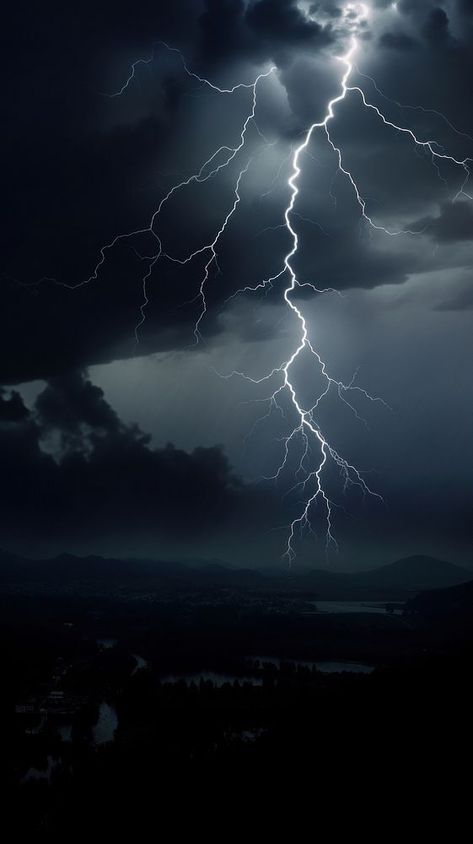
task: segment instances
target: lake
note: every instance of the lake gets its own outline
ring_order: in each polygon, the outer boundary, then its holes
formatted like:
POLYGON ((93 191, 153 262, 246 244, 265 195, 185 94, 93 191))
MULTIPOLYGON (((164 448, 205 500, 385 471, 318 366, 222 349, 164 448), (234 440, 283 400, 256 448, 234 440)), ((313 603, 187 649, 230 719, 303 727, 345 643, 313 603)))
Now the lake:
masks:
POLYGON ((147 660, 140 656, 136 654, 131 654, 135 661, 135 665, 131 673, 132 676, 136 674, 136 672, 142 669, 147 668, 148 664, 147 660))
POLYGON ((193 683, 199 684, 201 681, 206 682, 211 681, 216 687, 221 687, 227 683, 233 684, 236 681, 240 683, 247 683, 254 686, 261 686, 263 682, 261 678, 244 676, 239 677, 222 673, 214 672, 198 672, 200 673, 189 674, 169 675, 161 680, 162 683, 176 683, 183 680, 189 685, 193 683))
MULTIPOLYGON (((289 662, 294 665, 317 669, 323 673, 338 673, 345 672, 363 674, 368 674, 374 671, 375 666, 351 661, 338 661, 328 660, 310 661, 294 659, 283 660, 273 657, 251 657, 251 662, 269 663, 279 669, 281 662, 289 662)), ((216 672, 205 671, 191 674, 185 674, 169 675, 161 680, 162 683, 175 683, 183 681, 188 685, 195 683, 205 682, 209 681, 219 688, 226 684, 241 683, 247 683, 253 686, 262 686, 264 679, 260 676, 238 676, 216 672)))
POLYGON ((118 718, 115 708, 106 702, 104 701, 100 704, 99 715, 97 722, 92 730, 94 744, 98 745, 113 741, 115 731, 118 726, 118 718))
POLYGON ((42 769, 30 767, 22 779, 23 784, 24 783, 32 781, 44 780, 50 783, 51 776, 54 770, 60 763, 60 759, 56 758, 51 755, 48 755, 47 760, 46 767, 42 769))
POLYGON ((405 604, 401 602, 358 601, 317 601, 311 602, 315 607, 318 612, 330 614, 373 613, 387 615, 393 614, 397 615, 401 615, 405 604), (393 613, 387 613, 385 608, 387 603, 394 607, 393 613))
POLYGON ((281 662, 291 663, 296 666, 307 667, 312 669, 314 668, 323 673, 339 673, 344 672, 353 673, 368 674, 373 672, 376 666, 352 661, 323 660, 311 661, 296 659, 281 659, 275 657, 259 656, 250 658, 263 664, 270 664, 280 669, 281 662))
POLYGON ((58 727, 58 731, 61 737, 61 740, 67 743, 72 742, 72 724, 62 724, 58 727))
POLYGON ((96 642, 99 647, 105 650, 111 649, 117 646, 117 639, 108 637, 106 638, 100 638, 96 639, 96 642))

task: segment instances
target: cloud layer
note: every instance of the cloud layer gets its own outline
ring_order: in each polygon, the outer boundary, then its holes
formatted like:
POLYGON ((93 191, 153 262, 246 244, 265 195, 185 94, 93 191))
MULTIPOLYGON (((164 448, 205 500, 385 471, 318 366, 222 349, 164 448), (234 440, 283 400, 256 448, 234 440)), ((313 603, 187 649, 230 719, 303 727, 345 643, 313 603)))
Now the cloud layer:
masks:
MULTIPOLYGON (((250 79, 274 62, 278 73, 261 88, 257 123, 274 147, 266 150, 254 126, 248 132, 248 154, 256 157, 242 186, 242 208, 221 244, 221 276, 209 280, 209 315, 203 328, 209 341, 223 329, 218 314, 227 298, 241 285, 256 283, 280 266, 287 243, 284 233, 273 228, 282 222, 291 149, 308 123, 319 118, 339 82, 339 69, 332 57, 344 49, 354 28, 360 40, 358 63, 393 99, 443 109, 463 131, 472 67, 472 17, 469 3, 398 2, 397 7, 379 1, 365 18, 357 4, 297 3, 287 0, 227 0, 223 2, 184 0, 167 8, 152 3, 80 5, 71 27, 70 13, 53 1, 25 13, 21 3, 10 11, 9 37, 3 53, 11 80, 5 92, 7 124, 4 158, 9 162, 6 178, 2 292, 4 323, 0 341, 0 381, 12 383, 135 354, 134 333, 143 299, 141 279, 148 266, 137 258, 157 245, 148 238, 118 244, 94 276, 101 248, 118 234, 146 227, 158 202, 179 174, 194 173, 216 145, 236 142, 249 104, 249 92, 217 96, 186 76, 178 57, 155 44, 160 37, 182 48, 190 66, 225 85, 250 79), (136 58, 154 59, 141 67, 122 97, 110 99, 102 94, 120 89, 136 58), (269 226, 274 230, 255 241, 255 232, 269 226)), ((429 160, 363 110, 354 94, 340 108, 332 130, 365 194, 370 212, 381 223, 405 226, 416 216, 427 227, 414 246, 401 237, 393 250, 383 237, 360 235, 359 210, 349 185, 336 171, 336 158, 319 137, 305 163, 300 212, 330 232, 325 238, 317 228, 300 222, 300 276, 342 289, 402 282, 423 264, 427 237, 441 244, 469 238, 470 212, 464 203, 450 204, 464 174, 443 168, 438 175, 429 160)), ((197 309, 194 301, 204 265, 199 259, 184 268, 161 260, 152 271, 146 323, 141 332, 142 352, 185 347, 191 340, 197 309)), ((232 169, 208 185, 192 187, 170 203, 157 226, 167 252, 178 257, 208 241, 229 205, 240 156, 232 169)), ((431 112, 402 110, 384 100, 365 77, 357 79, 392 119, 407 121, 422 137, 428 132, 462 156, 471 143, 431 112)))
POLYGON ((112 549, 154 547, 156 554, 170 536, 181 548, 231 529, 239 519, 251 518, 251 508, 261 506, 261 496, 243 485, 233 474, 220 448, 195 448, 190 454, 169 444, 159 450, 150 446, 150 438, 135 426, 125 425, 104 398, 102 390, 95 386, 80 372, 52 379, 38 397, 33 409, 29 412, 17 391, 0 395, 0 458, 2 469, 0 488, 0 542, 34 549, 93 548, 96 541, 112 549))

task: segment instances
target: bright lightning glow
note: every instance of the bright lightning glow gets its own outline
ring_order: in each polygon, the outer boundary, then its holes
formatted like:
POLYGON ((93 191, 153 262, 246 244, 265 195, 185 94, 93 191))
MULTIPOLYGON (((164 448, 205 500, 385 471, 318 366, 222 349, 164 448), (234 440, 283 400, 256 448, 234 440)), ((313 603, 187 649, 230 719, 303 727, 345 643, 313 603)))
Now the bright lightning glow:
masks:
MULTIPOLYGON (((356 49, 356 42, 354 38, 349 52, 340 59, 345 68, 341 83, 340 93, 329 102, 323 120, 310 126, 302 142, 295 151, 292 161, 292 172, 289 178, 290 199, 284 214, 285 225, 291 237, 292 246, 284 259, 284 267, 279 275, 288 274, 290 283, 284 289, 284 299, 287 305, 296 316, 300 326, 300 338, 297 346, 286 362, 260 379, 253 379, 241 372, 231 372, 255 383, 271 379, 276 375, 282 376, 282 383, 270 397, 270 408, 279 406, 278 397, 285 391, 289 396, 296 415, 296 425, 285 439, 283 460, 273 478, 277 479, 287 466, 291 444, 299 438, 303 451, 297 472, 306 474, 304 480, 295 484, 306 494, 308 486, 312 485, 312 491, 308 493, 300 513, 290 524, 285 555, 289 563, 294 559, 296 534, 308 530, 312 532, 311 513, 320 499, 325 510, 325 544, 327 553, 332 545, 338 550, 338 544, 333 532, 333 516, 334 505, 324 488, 323 477, 328 461, 332 461, 341 473, 345 490, 351 485, 358 486, 363 494, 373 495, 382 501, 382 497, 370 489, 358 470, 338 453, 325 437, 315 419, 315 412, 332 387, 336 388, 339 398, 350 407, 358 418, 358 413, 345 396, 351 390, 358 390, 367 398, 373 401, 383 401, 372 397, 364 390, 353 385, 353 380, 347 385, 330 377, 324 363, 310 341, 305 316, 291 296, 299 285, 292 261, 299 248, 299 239, 291 220, 299 191, 298 182, 301 173, 300 158, 308 146, 315 131, 322 128, 327 131, 327 125, 334 116, 334 107, 348 94, 347 82, 352 70, 351 59, 356 49), (325 386, 312 407, 303 409, 291 378, 291 368, 304 350, 308 350, 314 358, 325 381, 325 386), (308 470, 304 468, 309 452, 311 440, 315 441, 320 456, 314 468, 308 470)), ((365 212, 365 205, 350 174, 343 169, 354 187, 364 217, 374 225, 365 212)), ((268 281, 272 282, 279 276, 275 276, 268 281)))

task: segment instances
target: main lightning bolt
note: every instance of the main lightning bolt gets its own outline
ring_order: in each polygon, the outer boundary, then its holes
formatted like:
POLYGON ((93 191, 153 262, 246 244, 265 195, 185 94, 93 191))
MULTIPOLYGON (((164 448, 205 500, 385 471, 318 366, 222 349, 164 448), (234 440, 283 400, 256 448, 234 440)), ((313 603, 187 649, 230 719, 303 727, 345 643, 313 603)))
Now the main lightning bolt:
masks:
MULTIPOLYGON (((239 376, 258 384, 271 379, 278 375, 282 377, 282 382, 269 399, 271 409, 279 406, 280 395, 286 391, 295 412, 296 424, 284 441, 284 457, 273 478, 277 479, 288 464, 292 442, 298 440, 302 448, 302 454, 297 471, 295 488, 301 487, 304 494, 311 485, 313 490, 307 495, 300 514, 290 523, 285 555, 290 563, 294 559, 296 535, 308 529, 312 532, 311 512, 320 499, 325 510, 326 536, 325 544, 327 553, 332 545, 338 550, 338 544, 332 530, 332 516, 335 505, 324 488, 323 477, 328 462, 332 461, 342 475, 345 490, 351 485, 359 487, 363 494, 373 495, 382 501, 382 497, 370 489, 357 468, 343 458, 327 440, 315 418, 315 412, 332 387, 336 388, 339 398, 351 408, 358 418, 358 413, 346 397, 350 390, 356 390, 372 401, 382 401, 351 382, 347 385, 334 379, 328 374, 326 366, 310 341, 306 320, 301 310, 294 301, 292 295, 296 289, 308 285, 299 283, 292 262, 299 248, 299 237, 291 221, 299 191, 298 182, 301 172, 300 158, 309 145, 313 134, 318 129, 325 129, 329 138, 327 124, 333 119, 335 105, 345 98, 348 90, 347 82, 352 71, 351 59, 357 45, 354 39, 350 51, 340 60, 345 66, 340 93, 329 102, 323 120, 309 127, 301 144, 295 149, 292 160, 292 171, 288 181, 290 196, 284 215, 285 226, 291 237, 292 246, 284 259, 284 266, 280 273, 261 284, 273 283, 281 275, 289 275, 289 281, 283 292, 284 301, 297 318, 300 327, 300 337, 298 345, 287 360, 261 379, 254 379, 244 373, 235 371, 224 377, 239 376), (304 350, 308 350, 316 362, 326 385, 310 408, 303 408, 290 374, 295 362, 304 350), (305 466, 313 440, 320 456, 314 467, 307 470, 305 466), (303 480, 297 481, 299 472, 305 475, 303 480)), ((356 190, 364 217, 371 223, 365 212, 364 203, 354 181, 348 172, 344 170, 356 190)))
POLYGON ((354 67, 352 60, 357 48, 356 38, 352 38, 350 49, 344 56, 338 58, 344 67, 339 94, 329 101, 323 120, 310 125, 301 144, 294 150, 291 173, 288 180, 289 201, 284 213, 284 226, 290 235, 292 245, 284 260, 284 265, 280 272, 253 287, 247 285, 234 295, 261 290, 271 285, 282 276, 289 276, 283 295, 285 303, 295 315, 300 327, 299 342, 288 359, 265 376, 257 379, 236 370, 223 377, 241 377, 255 384, 260 384, 279 376, 282 382, 268 398, 269 410, 257 423, 269 417, 275 408, 283 413, 280 401, 283 394, 288 395, 296 421, 290 432, 283 440, 283 458, 272 479, 278 479, 289 463, 291 448, 298 446, 300 457, 295 474, 295 483, 289 492, 300 489, 304 496, 301 510, 289 525, 285 555, 290 564, 296 555, 295 540, 306 531, 313 533, 312 512, 320 501, 325 512, 325 543, 327 554, 332 546, 337 550, 338 544, 333 532, 333 512, 337 505, 330 498, 324 485, 325 474, 330 462, 340 472, 345 492, 350 486, 358 487, 364 497, 368 494, 383 502, 382 496, 369 487, 359 470, 336 450, 327 439, 316 419, 316 411, 330 390, 335 389, 339 399, 350 407, 357 419, 361 418, 347 397, 351 391, 358 391, 367 400, 387 405, 381 398, 372 396, 365 390, 354 384, 355 376, 347 385, 329 375, 326 365, 312 344, 304 314, 292 297, 296 290, 308 286, 318 293, 327 292, 307 283, 300 284, 292 263, 299 249, 299 238, 292 219, 298 215, 295 208, 299 191, 298 184, 302 169, 300 161, 316 130, 323 130, 330 146, 337 158, 338 169, 348 180, 354 192, 363 219, 370 227, 391 237, 403 234, 415 235, 421 232, 408 229, 391 230, 374 221, 367 211, 366 202, 354 177, 344 164, 342 153, 331 138, 329 126, 335 115, 335 107, 351 93, 358 93, 365 108, 374 112, 384 125, 410 138, 415 145, 428 153, 434 166, 438 168, 439 162, 448 162, 464 170, 464 179, 454 198, 462 194, 468 196, 465 189, 470 177, 470 158, 461 159, 445 153, 435 141, 419 139, 410 128, 400 126, 387 119, 377 106, 368 101, 362 89, 349 83, 354 67), (311 407, 303 407, 290 374, 294 364, 304 351, 309 352, 323 378, 324 387, 311 407), (309 458, 314 451, 320 456, 310 463, 309 458))

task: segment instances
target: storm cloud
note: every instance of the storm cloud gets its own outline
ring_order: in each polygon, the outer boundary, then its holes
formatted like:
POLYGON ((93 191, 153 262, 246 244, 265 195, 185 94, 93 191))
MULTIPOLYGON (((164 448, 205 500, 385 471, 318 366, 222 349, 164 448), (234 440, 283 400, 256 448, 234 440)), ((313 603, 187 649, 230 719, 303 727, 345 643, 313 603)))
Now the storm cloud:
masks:
MULTIPOLYGON (((160 426, 133 425, 134 410, 116 412, 85 369, 105 364, 104 381, 123 378, 119 368, 148 361, 166 373, 168 392, 179 390, 177 354, 194 374, 202 356, 211 370, 253 368, 258 376, 278 365, 293 345, 297 320, 284 309, 282 268, 292 240, 284 224, 294 151, 310 124, 322 120, 329 100, 339 92, 343 57, 355 32, 358 46, 352 80, 392 123, 406 127, 468 167, 433 158, 428 146, 388 127, 354 90, 336 107, 329 134, 361 192, 362 204, 323 131, 315 131, 305 152, 294 218, 300 249, 293 263, 301 282, 340 292, 328 301, 306 285, 293 295, 307 313, 310 333, 321 346, 334 373, 350 380, 359 365, 388 403, 411 411, 369 435, 377 453, 361 449, 361 465, 392 472, 407 459, 410 468, 400 479, 381 478, 391 515, 375 514, 376 548, 404 522, 421 551, 432 513, 453 549, 456 535, 466 538, 468 422, 472 417, 470 390, 463 387, 458 401, 449 388, 453 373, 466 370, 455 341, 468 337, 465 321, 470 313, 473 217, 468 170, 473 154, 473 123, 470 104, 473 69, 473 8, 467 0, 377 0, 366 7, 329 0, 180 0, 176 3, 84 2, 72 10, 54 0, 35 6, 20 1, 6 11, 2 39, 4 125, 0 287, 2 326, 0 339, 0 448, 4 469, 1 490, 4 541, 12 545, 23 540, 76 548, 85 533, 90 547, 126 535, 138 550, 178 536, 188 545, 219 532, 229 539, 245 525, 286 526, 294 502, 276 505, 286 490, 249 486, 234 453, 248 449, 248 428, 235 421, 249 397, 235 388, 235 407, 227 396, 221 405, 209 393, 202 409, 201 381, 188 382, 183 412, 177 413, 147 374, 139 402, 132 387, 123 388, 123 407, 136 403, 145 417, 151 404, 167 408, 166 430, 189 428, 188 445, 168 448, 160 426), (188 68, 225 89, 275 70, 259 82, 255 123, 249 122, 245 145, 229 166, 207 181, 193 182, 173 196, 148 231, 155 209, 176 182, 185 181, 221 146, 236 147, 252 102, 249 88, 222 95, 187 74, 180 56, 162 44, 180 49, 188 68), (201 305, 198 296, 208 254, 199 250, 211 242, 235 200, 235 181, 242 169, 240 200, 209 274, 199 346, 193 333, 201 305), (432 491, 442 477, 449 470, 449 503, 437 510, 432 491), (25 382, 42 381, 36 401, 25 404, 25 382), (235 293, 271 278, 275 281, 245 297, 235 293), (393 323, 384 347, 383 325, 391 316, 393 323), (233 442, 232 468, 226 456, 229 439, 233 442), (362 206, 375 225, 363 220, 362 206), (194 415, 201 419, 194 437, 194 415)), ((257 442, 267 470, 281 437, 280 417, 257 442)), ((356 454, 362 435, 350 435, 322 412, 323 423, 340 438, 343 454, 356 454)), ((258 413, 269 393, 255 394, 258 413)))
POLYGON ((414 225, 420 229, 424 230, 426 234, 438 243, 450 243, 473 240, 473 207, 469 202, 465 201, 458 202, 443 203, 437 216, 426 217, 417 221, 414 225))
MULTIPOLYGON (((25 14, 21 4, 10 10, 3 52, 10 79, 5 101, 8 130, 4 137, 4 158, 10 162, 5 175, 2 274, 1 381, 14 383, 104 361, 132 356, 135 352, 134 333, 143 301, 142 278, 148 267, 136 257, 152 247, 149 238, 139 242, 120 241, 96 270, 101 248, 119 234, 146 227, 159 200, 173 183, 172 170, 194 173, 209 154, 220 127, 227 127, 221 140, 236 142, 249 101, 243 92, 230 99, 204 91, 186 75, 177 56, 156 45, 160 37, 181 48, 192 68, 227 83, 252 79, 272 62, 278 66, 275 79, 260 88, 258 125, 277 146, 279 160, 290 153, 290 145, 311 119, 319 119, 328 95, 338 84, 336 69, 326 61, 347 43, 355 15, 329 3, 300 5, 290 0, 228 0, 224 3, 188 1, 165 8, 151 4, 82 5, 75 13, 73 27, 63 7, 51 1, 25 14), (150 59, 121 98, 110 99, 103 94, 120 88, 136 58, 150 59)), ((449 95, 449 113, 456 121, 471 67, 469 7, 461 2, 444 8, 428 2, 421 4, 400 3, 389 28, 384 16, 379 24, 373 12, 364 23, 360 68, 375 72, 379 84, 395 99, 412 103, 428 67, 436 80, 450 66, 458 102, 449 95), (402 73, 393 54, 402 52, 402 73)), ((408 223, 413 197, 442 205, 442 220, 431 220, 431 233, 446 241, 465 238, 467 210, 460 203, 446 211, 445 185, 409 150, 364 116, 359 141, 360 104, 353 98, 334 123, 334 137, 343 142, 347 160, 366 192, 370 211, 382 223, 391 208, 408 223), (392 168, 382 165, 391 152, 406 161, 404 178, 396 179, 392 168), (402 192, 409 183, 410 198, 402 192)), ((331 191, 347 220, 334 221, 332 240, 308 235, 301 272, 341 288, 401 283, 406 279, 413 252, 401 241, 395 256, 384 243, 359 238, 359 210, 340 176, 331 191), (336 244, 344 236, 343 251, 336 244)), ((209 284, 210 309, 204 328, 209 341, 223 329, 218 311, 236 289, 270 275, 284 255, 285 237, 254 240, 255 228, 280 222, 284 204, 284 171, 278 188, 262 200, 278 170, 278 158, 265 186, 250 176, 245 187, 245 225, 236 222, 222 243, 222 276, 209 284)), ((140 352, 182 348, 190 343, 197 310, 190 304, 198 290, 202 261, 183 269, 160 260, 152 270, 148 310, 140 352)), ((171 255, 188 243, 193 249, 205 242, 231 197, 233 168, 206 191, 189 190, 169 206, 158 228, 171 255)), ((321 205, 320 171, 306 166, 306 190, 316 202, 315 217, 330 228, 331 208, 321 205)), ((428 116, 413 111, 402 114, 422 131, 428 116)), ((258 133, 249 131, 249 154, 260 155, 258 133)), ((400 116, 371 89, 369 95, 392 115, 400 116)), ((457 153, 462 152, 466 137, 449 135, 457 153)), ((443 107, 446 88, 440 83, 435 107, 443 107)), ((314 155, 326 156, 322 141, 314 139, 314 155)), ((449 128, 433 119, 442 143, 449 128)), ((332 180, 336 169, 335 158, 327 163, 332 180)))
POLYGON ((258 505, 263 511, 260 494, 247 487, 236 478, 220 448, 197 448, 188 453, 169 444, 159 449, 150 446, 150 438, 137 427, 124 424, 104 398, 102 390, 92 384, 83 373, 75 372, 67 376, 51 379, 39 395, 31 412, 16 391, 0 394, 0 457, 2 468, 0 487, 1 520, 0 534, 4 543, 21 544, 27 548, 61 549, 61 542, 74 547, 92 547, 97 538, 115 548, 122 542, 159 546, 163 538, 177 535, 182 546, 228 529, 258 505))

